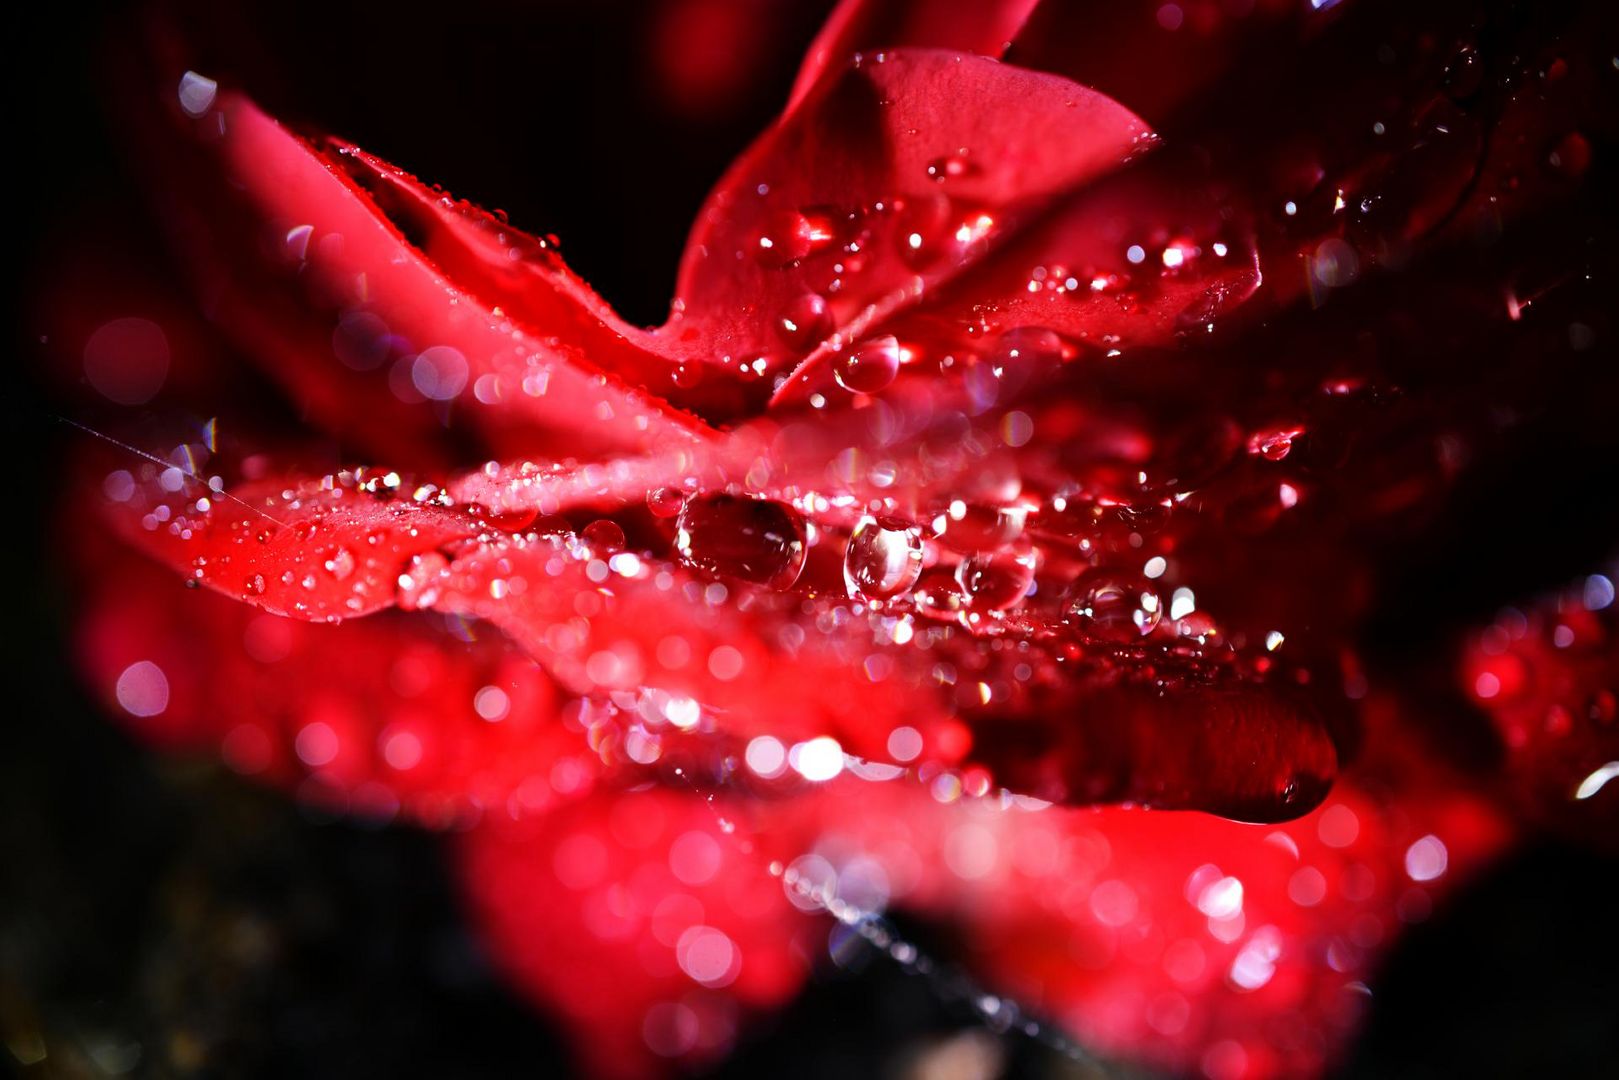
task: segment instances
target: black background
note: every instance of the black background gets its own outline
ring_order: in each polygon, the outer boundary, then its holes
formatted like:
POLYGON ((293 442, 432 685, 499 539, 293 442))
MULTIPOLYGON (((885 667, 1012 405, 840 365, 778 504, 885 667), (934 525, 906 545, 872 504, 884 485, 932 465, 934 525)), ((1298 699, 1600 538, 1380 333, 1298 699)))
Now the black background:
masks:
MULTIPOLYGON (((141 46, 126 10, 59 4, 14 16, 11 230, 23 277, 8 391, 13 436, 1 592, 10 608, 0 726, 0 1035, 13 1047, 42 1036, 48 1055, 24 1075, 447 1076, 570 1075, 558 1034, 495 981, 459 917, 432 837, 405 829, 372 829, 312 820, 283 799, 245 786, 211 766, 153 757, 103 721, 76 682, 67 654, 66 572, 52 552, 48 506, 72 495, 55 469, 73 434, 49 417, 74 405, 31 384, 45 348, 33 305, 60 282, 47 268, 102 235, 174 277, 105 108, 118 55, 141 46)), ((721 107, 696 115, 670 109, 647 74, 655 4, 468 0, 419 16, 390 5, 306 1, 187 10, 201 70, 249 88, 273 113, 336 132, 534 230, 559 234, 571 265, 634 321, 660 321, 687 223, 721 168, 779 108, 793 69, 826 4, 783 4, 758 46, 757 75, 721 107)), ((1344 1071, 1345 1076, 1608 1076, 1619 1057, 1619 893, 1612 863, 1543 842, 1524 851, 1404 940, 1376 988, 1370 1023, 1344 1071)), ((752 1037, 722 1071, 725 1076, 885 1076, 921 1043, 971 1022, 936 986, 877 961, 820 977, 788 1012, 752 1037)), ((1086 1075, 1031 1044, 1005 1044, 1015 1075, 1086 1075)))

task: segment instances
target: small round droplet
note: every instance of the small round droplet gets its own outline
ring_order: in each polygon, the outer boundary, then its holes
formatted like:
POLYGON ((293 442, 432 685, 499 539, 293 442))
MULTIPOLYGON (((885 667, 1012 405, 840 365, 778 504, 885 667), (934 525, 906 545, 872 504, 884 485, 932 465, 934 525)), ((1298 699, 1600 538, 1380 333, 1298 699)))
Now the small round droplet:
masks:
POLYGON ((686 497, 677 487, 660 487, 649 491, 647 498, 648 509, 655 517, 665 519, 676 517, 680 512, 686 497))
POLYGON ((1076 599, 1068 607, 1068 619, 1089 636, 1112 641, 1127 641, 1148 635, 1157 627, 1162 617, 1162 605, 1157 592, 1146 579, 1124 574, 1094 572, 1081 579, 1075 592, 1076 599))
POLYGON ((440 579, 448 569, 449 563, 445 556, 437 552, 426 552, 412 557, 404 572, 400 574, 397 583, 397 603, 402 610, 411 611, 430 606, 438 597, 440 579))
POLYGON ((1004 611, 1016 607, 1026 596, 1035 574, 1036 556, 1032 549, 985 552, 967 558, 958 565, 956 577, 969 606, 976 611, 1004 611))
POLYGON ((584 527, 580 534, 580 538, 596 557, 603 557, 623 551, 626 544, 626 536, 621 526, 609 519, 599 519, 584 527))
POLYGON ((675 547, 685 563, 711 574, 730 576, 780 589, 791 587, 802 571, 807 551, 805 525, 797 511, 783 503, 728 495, 706 495, 688 499, 677 520, 675 547))
POLYGON ((887 387, 894 379, 900 367, 900 347, 896 338, 890 334, 866 341, 839 357, 834 365, 833 374, 839 385, 854 393, 874 393, 887 387))
POLYGON ((790 301, 782 311, 777 325, 778 333, 789 346, 801 351, 807 351, 817 345, 827 337, 833 329, 832 318, 825 297, 815 293, 806 293, 790 301))
POLYGON ((1304 433, 1304 429, 1300 427, 1289 427, 1259 432, 1250 437, 1248 445, 1249 451, 1273 462, 1284 460, 1293 449, 1294 441, 1304 433))
POLYGON ((952 503, 936 523, 941 541, 955 551, 967 554, 998 549, 1011 543, 1022 534, 1028 511, 1021 507, 1003 507, 958 501, 952 503))
POLYGON ((323 562, 323 567, 335 580, 342 581, 349 577, 353 572, 356 566, 356 561, 353 553, 346 548, 338 548, 329 555, 323 562))
POLYGON ((965 151, 958 152, 933 159, 927 165, 927 176, 939 182, 963 177, 977 171, 967 157, 965 151))
POLYGON ((759 264, 772 268, 780 268, 793 264, 825 246, 832 238, 829 222, 818 216, 810 216, 796 210, 776 210, 765 217, 755 243, 754 252, 759 264))
POLYGON ((1038 327, 1017 327, 1003 333, 981 363, 970 368, 966 377, 966 387, 977 412, 982 412, 997 404, 1007 404, 1018 398, 1028 387, 1047 380, 1061 368, 1063 361, 1063 341, 1054 331, 1038 327))
POLYGON ((853 529, 845 552, 844 577, 850 595, 875 600, 886 599, 907 591, 914 587, 922 571, 923 547, 921 528, 896 519, 865 516, 853 529))
POLYGON ((956 619, 966 605, 966 598, 953 573, 945 566, 936 566, 924 572, 919 579, 913 598, 918 613, 931 618, 949 621, 956 619))

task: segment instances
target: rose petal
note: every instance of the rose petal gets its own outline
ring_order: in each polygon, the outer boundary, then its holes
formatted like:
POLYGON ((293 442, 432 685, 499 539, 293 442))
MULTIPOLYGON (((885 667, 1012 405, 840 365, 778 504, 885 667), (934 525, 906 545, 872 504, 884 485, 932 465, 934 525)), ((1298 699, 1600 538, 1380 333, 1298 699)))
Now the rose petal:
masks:
POLYGON ((466 244, 479 239, 480 220, 451 208, 425 208, 409 199, 420 190, 396 175, 389 189, 414 216, 395 224, 336 164, 343 155, 327 155, 292 135, 239 96, 222 93, 216 110, 189 124, 212 151, 204 156, 239 189, 241 201, 227 227, 191 237, 202 265, 231 268, 208 278, 216 314, 248 349, 266 360, 271 373, 290 381, 310 409, 340 427, 363 400, 368 411, 403 416, 411 426, 435 425, 466 411, 473 426, 497 444, 521 448, 624 449, 702 438, 702 426, 603 373, 581 350, 582 343, 560 337, 606 317, 594 299, 551 262, 521 285, 538 316, 564 320, 558 327, 526 325, 459 286, 401 233, 401 225, 448 224, 428 240, 464 266, 473 264, 466 244), (546 289, 555 290, 547 304, 537 299, 546 289))
POLYGON ((982 3, 964 4, 941 0, 841 0, 809 48, 795 83, 788 107, 790 112, 822 81, 836 76, 855 54, 879 49, 928 48, 962 51, 998 59, 1038 4, 1038 0, 988 0, 982 3))
POLYGON ((491 940, 491 956, 517 985, 563 1019, 576 1051, 593 1076, 636 1077, 667 1071, 670 1063, 696 1064, 722 1058, 737 1038, 743 1008, 778 1006, 794 992, 807 971, 804 941, 818 929, 785 900, 743 818, 740 827, 726 803, 709 804, 688 794, 656 791, 606 794, 522 823, 489 821, 458 839, 459 864, 472 913, 491 940))
POLYGON ((922 50, 899 50, 851 67, 747 151, 717 188, 697 220, 677 286, 676 317, 658 333, 670 349, 710 365, 705 378, 727 379, 741 396, 731 415, 754 407, 773 391, 772 378, 835 333, 846 343, 859 328, 904 305, 982 254, 995 234, 1014 228, 1044 202, 1115 167, 1141 146, 1147 134, 1144 124, 1106 99, 1061 79, 1010 69, 983 58, 922 50), (1020 122, 1010 127, 999 119, 1015 112, 1020 122))
POLYGON ((279 615, 333 622, 393 606, 414 561, 477 535, 484 527, 464 512, 399 497, 400 475, 380 470, 370 480, 352 472, 311 480, 262 481, 228 490, 203 484, 178 465, 166 468, 146 464, 123 498, 108 502, 107 512, 135 547, 185 573, 186 579, 279 615))
POLYGON ((532 662, 489 628, 462 627, 457 635, 435 616, 389 613, 330 627, 272 615, 215 594, 184 589, 172 572, 125 549, 95 539, 104 571, 83 594, 78 653, 89 681, 131 732, 162 747, 220 754, 233 771, 286 788, 324 807, 384 821, 398 813, 434 828, 469 822, 489 808, 504 814, 536 813, 585 791, 605 769, 577 729, 564 725, 555 688, 532 662))

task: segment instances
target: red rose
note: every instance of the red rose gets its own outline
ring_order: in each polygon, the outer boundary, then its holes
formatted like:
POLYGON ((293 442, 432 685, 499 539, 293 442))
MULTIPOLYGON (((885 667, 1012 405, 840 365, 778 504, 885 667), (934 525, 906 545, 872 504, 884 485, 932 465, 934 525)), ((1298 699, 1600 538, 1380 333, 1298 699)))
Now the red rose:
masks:
MULTIPOLYGON (((1545 237, 1583 234, 1598 86, 1613 77, 1599 48, 1531 54, 1551 30, 1503 25, 1464 42, 1447 4, 1414 15, 1389 4, 966 5, 844 2, 813 45, 784 114, 732 167, 697 216, 667 323, 629 326, 540 240, 342 141, 295 136, 235 91, 187 71, 163 113, 134 121, 206 312, 295 404, 309 429, 242 436, 232 418, 150 458, 97 462, 111 536, 73 519, 88 568, 80 640, 89 676, 134 730, 163 745, 216 748, 231 767, 338 810, 452 830, 469 906, 513 981, 563 1018, 593 1071, 630 1076, 723 1056, 748 1016, 795 994, 834 922, 910 965, 929 963, 883 919, 889 909, 958 929, 989 1024, 1018 1027, 1080 1053, 1221 1078, 1319 1074, 1345 1041, 1380 950, 1534 817, 1580 831, 1614 808, 1612 574, 1536 602, 1538 581, 1489 600, 1527 605, 1460 644, 1387 622, 1405 569, 1543 414, 1574 416, 1598 327, 1554 313, 1566 280, 1541 268, 1545 237), (1507 750, 1505 770, 1445 760, 1446 723, 1486 739, 1479 701, 1507 750), (324 435, 365 464, 312 471, 324 435)), ((114 403, 145 404, 162 384, 220 394, 218 375, 126 319, 85 344, 85 376, 114 403)))

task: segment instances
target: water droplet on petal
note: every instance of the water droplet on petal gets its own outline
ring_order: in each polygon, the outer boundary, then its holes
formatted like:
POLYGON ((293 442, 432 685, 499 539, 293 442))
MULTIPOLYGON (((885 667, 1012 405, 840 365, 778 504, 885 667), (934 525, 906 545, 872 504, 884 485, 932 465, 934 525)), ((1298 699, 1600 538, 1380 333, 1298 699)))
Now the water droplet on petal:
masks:
POLYGON ((449 566, 448 559, 438 552, 427 552, 412 557, 404 572, 399 575, 397 601, 401 609, 411 611, 430 606, 437 599, 440 579, 449 566))
POLYGON ((353 572, 356 566, 355 556, 347 548, 338 548, 327 557, 323 564, 325 570, 337 580, 341 581, 349 577, 353 572))
POLYGON ((789 346, 801 351, 806 351, 821 343, 831 332, 833 327, 831 315, 826 299, 817 293, 807 293, 788 303, 781 313, 777 326, 778 333, 789 346))
POLYGON ((968 370, 966 386, 978 413, 998 404, 1007 404, 1017 398, 1025 389, 1048 379, 1060 369, 1063 362, 1063 341, 1054 331, 1038 327, 1017 327, 1003 333, 981 363, 968 370))
POLYGON ((874 393, 887 387, 894 379, 900 367, 900 347, 896 338, 890 334, 866 341, 839 357, 834 364, 833 373, 838 384, 849 391, 859 393, 874 393))
POLYGON ((686 563, 711 574, 732 576, 782 590, 795 583, 804 565, 807 551, 805 525, 797 511, 783 503, 728 495, 706 495, 688 499, 677 520, 675 548, 686 563))
POLYGON ((968 605, 977 611, 1003 611, 1016 607, 1025 597, 1034 578, 1036 563, 1035 553, 1031 550, 1009 550, 981 553, 963 560, 957 568, 956 579, 966 597, 968 605))
POLYGON ((889 598, 912 589, 921 573, 923 558, 923 542, 920 528, 896 519, 867 516, 860 521, 851 532, 844 559, 844 577, 850 595, 877 600, 889 598))
POLYGON ((648 509, 656 517, 665 519, 675 517, 679 514, 684 504, 685 496, 677 487, 660 487, 649 491, 647 498, 648 509))
POLYGON ((603 557, 623 551, 626 544, 626 536, 621 526, 609 519, 599 519, 584 527, 580 534, 580 538, 590 549, 594 556, 603 557))
POLYGON ((968 159, 964 150, 942 156, 931 160, 927 166, 927 175, 936 181, 941 182, 966 176, 977 170, 968 159))
POLYGON ((762 265, 773 268, 781 268, 792 264, 825 247, 833 238, 829 221, 818 215, 810 215, 794 210, 778 210, 767 215, 761 226, 754 248, 755 257, 762 265))
POLYGON ((1097 571, 1082 577, 1075 591, 1075 598, 1068 608, 1068 620, 1089 636, 1112 641, 1126 641, 1139 638, 1151 633, 1162 618, 1162 606, 1158 593, 1146 579, 1130 575, 1097 571))
POLYGON ((1022 507, 1000 507, 956 500, 938 520, 942 527, 938 538, 955 551, 967 554, 997 549, 1010 544, 1022 534, 1028 512, 1022 507))

